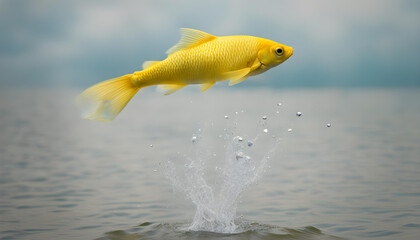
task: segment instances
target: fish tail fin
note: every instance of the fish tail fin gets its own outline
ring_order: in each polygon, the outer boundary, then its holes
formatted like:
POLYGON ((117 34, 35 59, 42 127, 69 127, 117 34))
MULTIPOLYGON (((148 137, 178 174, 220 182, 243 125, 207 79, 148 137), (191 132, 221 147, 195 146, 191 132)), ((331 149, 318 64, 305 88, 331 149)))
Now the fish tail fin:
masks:
POLYGON ((108 122, 114 119, 118 115, 140 88, 133 84, 133 73, 101 82, 90 87, 80 94, 76 99, 76 103, 82 112, 82 116, 84 119, 108 122))

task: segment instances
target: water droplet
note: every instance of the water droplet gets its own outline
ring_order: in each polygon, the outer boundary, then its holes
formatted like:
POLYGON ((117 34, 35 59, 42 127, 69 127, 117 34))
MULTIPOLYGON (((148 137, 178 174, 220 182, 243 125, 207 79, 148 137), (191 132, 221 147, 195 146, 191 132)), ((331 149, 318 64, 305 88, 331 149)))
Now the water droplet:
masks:
POLYGON ((196 143, 197 141, 197 136, 193 136, 191 139, 192 143, 196 143))
POLYGON ((155 170, 154 168, 153 172, 157 172, 156 168, 155 170))
POLYGON ((281 112, 277 111, 275 112, 278 114, 281 112))
POLYGON ((297 112, 296 115, 297 116, 299 117, 303 114, 301 112, 297 112))
POLYGON ((236 136, 232 139, 235 141, 241 141, 239 142, 243 141, 243 138, 239 136, 236 136))
POLYGON ((238 152, 236 155, 236 159, 239 160, 244 158, 244 156, 242 152, 238 152))
POLYGON ((153 144, 150 144, 151 149, 153 146, 153 144))
POLYGON ((238 115, 238 112, 235 112, 235 115, 238 115))
POLYGON ((267 116, 263 116, 262 119, 265 120, 267 119, 267 116))
POLYGON ((230 118, 226 115, 223 117, 226 119, 230 118))
POLYGON ((268 133, 268 129, 266 129, 262 130, 266 133, 268 133))
POLYGON ((252 141, 248 141, 247 145, 250 147, 253 146, 253 142, 252 141))
POLYGON ((282 103, 278 102, 280 103, 277 103, 277 106, 282 106, 282 103))
POLYGON ((329 123, 328 122, 327 127, 331 127, 331 124, 329 123))
POLYGON ((292 132, 292 129, 290 128, 289 127, 288 132, 292 132))

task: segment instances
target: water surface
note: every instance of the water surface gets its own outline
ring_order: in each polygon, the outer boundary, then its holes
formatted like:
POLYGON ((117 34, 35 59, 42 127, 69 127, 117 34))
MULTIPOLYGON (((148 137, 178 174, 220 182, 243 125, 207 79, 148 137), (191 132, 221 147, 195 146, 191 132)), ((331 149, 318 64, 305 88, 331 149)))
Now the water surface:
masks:
POLYGON ((151 91, 140 92, 113 123, 100 123, 80 120, 72 100, 78 91, 54 89, 34 90, 0 90, 0 239, 163 239, 167 238, 188 239, 216 238, 221 239, 336 239, 416 239, 420 234, 420 89, 285 90, 279 91, 255 90, 228 90, 213 89, 203 94, 187 90, 168 96, 162 96, 151 91), (226 154, 225 141, 217 137, 226 129, 233 129, 245 139, 253 138, 262 132, 262 116, 266 116, 266 136, 275 140, 258 139, 251 148, 261 158, 270 155, 261 178, 246 187, 237 199, 235 223, 244 231, 228 234, 184 230, 192 223, 197 209, 188 196, 174 186, 165 174, 167 162, 171 162, 182 172, 191 161, 201 154, 215 154, 215 164, 207 160, 206 167, 215 169, 226 154), (211 133, 199 148, 190 140, 200 129, 211 133))

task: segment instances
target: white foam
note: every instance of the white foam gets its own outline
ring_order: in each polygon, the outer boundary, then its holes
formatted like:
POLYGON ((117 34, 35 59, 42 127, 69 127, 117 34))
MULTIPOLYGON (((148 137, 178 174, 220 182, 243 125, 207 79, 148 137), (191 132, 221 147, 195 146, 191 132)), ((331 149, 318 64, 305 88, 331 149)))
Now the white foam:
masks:
MULTIPOLYGON (((220 141, 219 133, 215 135, 215 129, 209 129, 209 134, 204 133, 208 131, 201 131, 193 136, 197 136, 201 139, 193 145, 195 156, 189 158, 183 168, 179 172, 179 166, 171 161, 168 162, 164 170, 166 176, 171 182, 174 189, 185 193, 188 199, 192 201, 196 207, 196 212, 192 223, 183 230, 200 231, 206 231, 224 233, 236 233, 242 230, 235 222, 238 201, 240 197, 247 189, 252 184, 258 181, 268 167, 269 156, 275 148, 275 142, 262 153, 255 154, 255 148, 250 148, 248 141, 239 141, 234 129, 227 128, 224 132, 224 157, 220 154, 215 154, 210 150, 213 146, 209 146, 207 139, 216 136, 216 141, 220 141)), ((257 136, 252 140, 257 141, 257 136)))

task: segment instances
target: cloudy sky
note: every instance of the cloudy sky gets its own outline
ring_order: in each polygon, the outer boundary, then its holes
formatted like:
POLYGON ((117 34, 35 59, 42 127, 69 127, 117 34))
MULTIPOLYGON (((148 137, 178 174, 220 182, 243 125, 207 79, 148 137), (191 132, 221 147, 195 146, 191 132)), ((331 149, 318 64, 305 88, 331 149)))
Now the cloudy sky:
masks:
POLYGON ((311 1, 300 0, 286 1, 273 0, 245 1, 234 0, 198 1, 59 1, 55 0, 45 1, 1 0, 0 5, 0 86, 23 87, 38 87, 61 86, 84 88, 99 81, 140 70, 142 62, 149 60, 163 60, 166 56, 164 52, 179 40, 179 28, 185 27, 198 29, 218 36, 229 35, 251 35, 270 39, 291 46, 295 49, 293 57, 278 67, 242 83, 238 87, 402 87, 420 86, 420 1, 366 0, 341 1, 333 0, 311 1))

